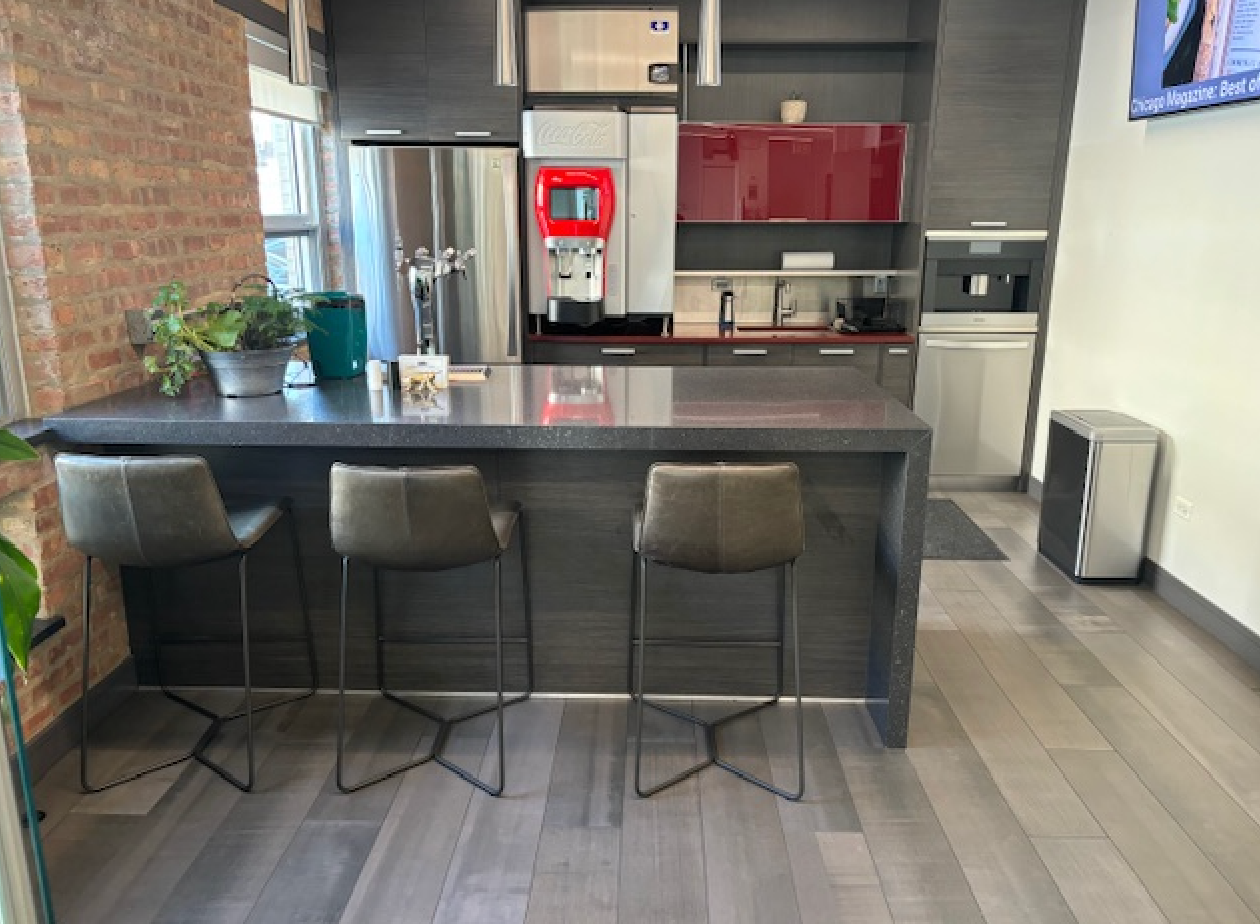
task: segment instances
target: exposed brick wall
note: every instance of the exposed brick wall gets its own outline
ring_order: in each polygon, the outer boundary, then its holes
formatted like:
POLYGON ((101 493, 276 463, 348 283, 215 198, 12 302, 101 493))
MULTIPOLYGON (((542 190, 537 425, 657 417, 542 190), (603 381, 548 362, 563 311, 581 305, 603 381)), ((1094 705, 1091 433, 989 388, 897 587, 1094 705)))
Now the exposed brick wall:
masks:
MULTIPOLYGON (((0 3, 0 209, 32 413, 45 415, 143 382, 139 353, 127 343, 123 310, 147 307, 158 284, 182 278, 196 300, 228 291, 234 279, 265 266, 252 134, 244 25, 239 16, 206 0, 5 0, 0 3)), ((36 734, 76 700, 81 634, 79 560, 61 536, 50 462, 7 466, 0 478, 0 523, 42 568, 47 612, 67 616, 68 628, 34 655, 28 683, 19 691, 28 734, 36 734)), ((119 665, 129 651, 115 576, 100 575, 93 646, 97 678, 119 665)))

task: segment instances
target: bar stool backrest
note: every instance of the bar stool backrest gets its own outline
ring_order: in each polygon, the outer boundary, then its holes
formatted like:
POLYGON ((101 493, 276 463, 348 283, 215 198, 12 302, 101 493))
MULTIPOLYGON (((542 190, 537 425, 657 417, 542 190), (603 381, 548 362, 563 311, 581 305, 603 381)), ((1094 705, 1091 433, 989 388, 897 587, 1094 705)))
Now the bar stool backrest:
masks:
POLYGON ((721 464, 703 465, 656 463, 649 470, 645 494, 640 549, 642 555, 659 564, 708 573, 742 573, 783 565, 799 557, 804 548, 804 526, 799 471, 793 463, 765 465, 721 464))
POLYGON ((240 550, 208 462, 197 456, 110 457, 62 453, 54 459, 63 521, 69 545, 88 556, 118 565, 144 567, 174 567, 220 559, 240 550))
POLYGON ((331 530, 333 546, 341 556, 379 567, 396 570, 439 571, 492 560, 501 554, 481 473, 475 466, 401 467, 356 466, 336 463, 331 470, 331 530))

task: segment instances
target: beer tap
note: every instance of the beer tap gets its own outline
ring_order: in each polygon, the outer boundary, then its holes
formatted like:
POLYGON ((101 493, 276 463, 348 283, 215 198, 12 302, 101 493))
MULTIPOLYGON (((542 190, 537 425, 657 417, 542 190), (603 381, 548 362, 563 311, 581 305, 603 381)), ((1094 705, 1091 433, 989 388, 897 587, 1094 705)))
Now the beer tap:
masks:
POLYGON ((396 266, 399 272, 407 277, 409 294, 412 300, 415 320, 418 353, 433 353, 436 349, 437 324, 438 320, 434 307, 434 287, 437 279, 457 274, 462 278, 467 278, 468 263, 477 255, 474 247, 461 252, 449 247, 434 255, 424 246, 419 247, 412 258, 406 257, 401 239, 397 239, 395 249, 396 266))

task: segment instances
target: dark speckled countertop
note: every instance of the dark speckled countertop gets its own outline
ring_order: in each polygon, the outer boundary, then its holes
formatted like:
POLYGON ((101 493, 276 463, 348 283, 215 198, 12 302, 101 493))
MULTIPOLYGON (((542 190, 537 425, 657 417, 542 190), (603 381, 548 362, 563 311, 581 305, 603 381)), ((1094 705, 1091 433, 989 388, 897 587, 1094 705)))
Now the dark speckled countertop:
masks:
POLYGON ((643 450, 862 452, 906 452, 929 439, 929 427, 861 373, 847 369, 795 367, 753 369, 718 367, 591 367, 528 365, 495 367, 485 383, 452 385, 431 408, 405 402, 397 392, 369 393, 363 378, 293 389, 269 398, 218 398, 206 380, 196 380, 179 399, 164 398, 151 386, 126 392, 47 418, 47 425, 62 442, 105 445, 310 446, 385 448, 479 448, 561 450, 643 450))

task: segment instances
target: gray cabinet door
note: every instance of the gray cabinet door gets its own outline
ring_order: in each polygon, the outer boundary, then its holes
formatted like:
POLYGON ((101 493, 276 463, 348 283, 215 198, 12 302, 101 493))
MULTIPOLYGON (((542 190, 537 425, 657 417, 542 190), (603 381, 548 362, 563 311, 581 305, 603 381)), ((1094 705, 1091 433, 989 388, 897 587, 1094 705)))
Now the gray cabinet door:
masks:
POLYGON ((426 30, 423 4, 414 0, 331 0, 329 7, 329 29, 332 47, 337 107, 341 136, 347 139, 410 142, 424 141, 427 100, 426 30))
POLYGON ((877 380, 880 360, 880 347, 874 344, 848 344, 838 345, 816 344, 798 344, 793 347, 792 364, 800 366, 829 366, 853 368, 877 380))
POLYGON ((905 405, 910 406, 913 390, 913 348, 909 346, 883 346, 881 352, 878 383, 886 390, 890 392, 905 405))
POLYGON ((609 343, 611 344, 536 342, 531 345, 531 359, 535 363, 575 365, 702 365, 704 361, 704 348, 698 345, 642 344, 609 343))
POLYGON ((781 366, 790 364, 792 346, 788 344, 762 343, 741 343, 737 345, 710 345, 705 348, 705 365, 781 366))
POLYGON ((520 89, 494 86, 495 0, 331 0, 330 27, 340 132, 345 139, 407 143, 513 143, 519 141, 520 89))
POLYGON ((520 88, 494 86, 493 80, 495 33, 495 0, 425 0, 427 64, 427 140, 435 142, 486 143, 517 142, 520 137, 520 88))
POLYGON ((968 229, 987 226, 1039 230, 1048 229, 1057 151, 1069 82, 1074 28, 1081 0, 947 0, 943 14, 926 220, 927 229, 968 229))

